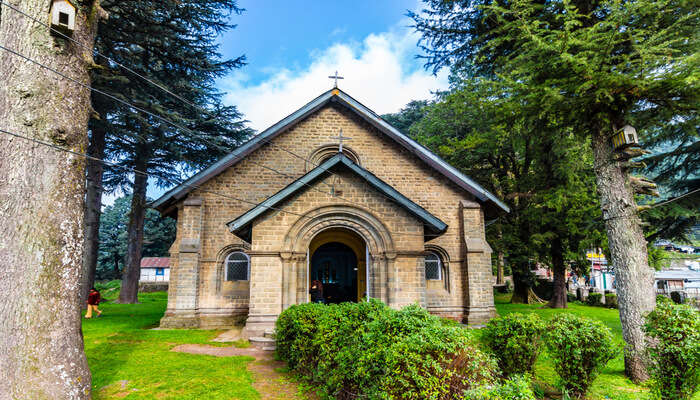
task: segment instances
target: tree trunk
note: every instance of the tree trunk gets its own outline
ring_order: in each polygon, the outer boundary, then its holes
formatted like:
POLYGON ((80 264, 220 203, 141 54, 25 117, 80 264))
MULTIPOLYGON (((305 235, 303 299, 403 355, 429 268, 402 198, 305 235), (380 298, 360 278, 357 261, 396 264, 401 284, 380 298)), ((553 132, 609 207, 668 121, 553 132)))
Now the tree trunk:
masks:
POLYGON ((504 255, 502 251, 499 251, 497 257, 497 279, 496 284, 500 285, 504 284, 504 255))
POLYGON ((642 331, 643 317, 655 307, 655 300, 653 286, 653 272, 648 264, 646 243, 640 224, 632 189, 626 171, 622 169, 619 163, 614 161, 608 131, 599 128, 592 140, 597 187, 600 197, 602 211, 605 222, 612 263, 615 269, 615 275, 623 337, 627 345, 625 349, 625 371, 628 377, 637 382, 647 379, 648 375, 645 368, 645 336, 642 331))
POLYGON ((522 267, 529 271, 528 265, 518 265, 513 267, 513 278, 514 290, 511 299, 511 303, 530 304, 535 304, 543 302, 534 292, 530 283, 531 279, 525 274, 518 271, 523 271, 522 267))
MULTIPOLYGON (((94 284, 99 248, 99 229, 100 225, 103 188, 102 187, 102 179, 104 168, 103 164, 97 161, 88 159, 86 175, 87 179, 87 187, 85 211, 85 237, 83 253, 83 281, 81 293, 81 300, 85 304, 90 289, 94 284)), ((93 157, 101 159, 104 158, 105 150, 105 128, 103 124, 98 121, 90 125, 92 133, 88 150, 88 154, 93 157)), ((99 117, 103 118, 106 116, 102 115, 99 117)))
MULTIPOLYGON (((0 132, 0 294, 0 397, 22 399, 90 399, 91 378, 83 348, 79 290, 81 278, 85 168, 84 158, 0 132)), ((0 129, 46 142, 77 152, 84 152, 87 145, 87 128, 90 105, 90 91, 0 48, 0 129)), ((0 37, 4 46, 52 68, 86 85, 90 84, 88 69, 92 62, 90 51, 85 51, 76 45, 51 36, 47 28, 2 5, 0 37)), ((89 48, 93 48, 99 4, 79 1, 72 38, 89 48)), ((29 15, 43 21, 48 20, 50 2, 43 0, 16 0, 11 3, 29 15)))
POLYGON ((549 303, 549 307, 554 308, 567 308, 567 298, 566 275, 566 268, 563 255, 562 243, 560 238, 557 238, 552 241, 550 252, 552 261, 553 279, 553 288, 552 297, 549 303))
MULTIPOLYGON (((138 283, 140 275, 140 265, 143 243, 145 213, 146 211, 146 199, 147 177, 141 174, 135 174, 131 207, 129 218, 129 223, 127 232, 128 238, 127 250, 125 266, 119 298, 118 302, 132 304, 138 302, 138 283)), ((145 171, 146 161, 142 159, 136 163, 136 170, 145 171)))

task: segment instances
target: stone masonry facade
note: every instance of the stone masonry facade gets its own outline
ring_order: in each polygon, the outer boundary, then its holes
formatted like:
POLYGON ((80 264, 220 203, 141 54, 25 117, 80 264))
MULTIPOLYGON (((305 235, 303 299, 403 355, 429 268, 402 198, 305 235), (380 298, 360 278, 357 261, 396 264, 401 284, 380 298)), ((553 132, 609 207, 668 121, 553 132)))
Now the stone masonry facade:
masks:
POLYGON ((316 111, 227 169, 190 192, 164 213, 177 218, 177 236, 170 249, 171 272, 167 311, 161 322, 162 327, 187 327, 216 328, 245 323, 249 336, 274 327, 274 322, 285 307, 309 301, 308 284, 309 243, 319 233, 332 228, 348 229, 362 237, 367 247, 369 295, 395 307, 418 303, 434 314, 471 324, 482 324, 495 315, 492 290, 491 250, 485 239, 484 208, 475 198, 346 107, 330 103, 316 111), (412 215, 352 172, 340 170, 324 176, 254 221, 250 243, 231 233, 226 224, 276 193, 315 167, 308 161, 338 145, 331 138, 341 130, 350 140, 344 145, 359 165, 447 224, 447 231, 436 237, 426 237, 423 224, 412 215), (225 281, 224 260, 232 251, 242 251, 250 257, 249 281, 225 281), (428 251, 438 254, 443 264, 441 280, 425 280, 424 257, 428 251), (273 168, 283 174, 261 167, 273 168))

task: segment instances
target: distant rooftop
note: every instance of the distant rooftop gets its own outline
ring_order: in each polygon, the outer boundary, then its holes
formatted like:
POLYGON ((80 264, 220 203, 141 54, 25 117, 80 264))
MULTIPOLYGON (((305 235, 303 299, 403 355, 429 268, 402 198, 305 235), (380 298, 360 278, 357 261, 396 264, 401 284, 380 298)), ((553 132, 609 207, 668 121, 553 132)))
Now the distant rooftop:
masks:
POLYGON ((143 257, 141 260, 141 268, 169 268, 170 261, 169 257, 143 257))

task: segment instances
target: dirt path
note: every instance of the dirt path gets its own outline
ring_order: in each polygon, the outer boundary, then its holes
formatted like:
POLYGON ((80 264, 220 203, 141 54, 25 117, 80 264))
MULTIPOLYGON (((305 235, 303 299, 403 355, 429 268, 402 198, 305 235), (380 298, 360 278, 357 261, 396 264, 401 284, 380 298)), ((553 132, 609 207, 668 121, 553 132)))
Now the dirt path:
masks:
POLYGON ((174 347, 171 351, 218 356, 216 357, 249 356, 254 357, 255 361, 248 363, 248 369, 254 377, 253 387, 260 393, 262 400, 283 400, 287 399, 310 400, 314 400, 317 398, 309 394, 301 394, 298 384, 292 380, 289 374, 279 371, 287 365, 285 363, 274 359, 274 354, 268 351, 264 351, 254 348, 220 347, 216 347, 207 345, 189 344, 185 344, 174 347))

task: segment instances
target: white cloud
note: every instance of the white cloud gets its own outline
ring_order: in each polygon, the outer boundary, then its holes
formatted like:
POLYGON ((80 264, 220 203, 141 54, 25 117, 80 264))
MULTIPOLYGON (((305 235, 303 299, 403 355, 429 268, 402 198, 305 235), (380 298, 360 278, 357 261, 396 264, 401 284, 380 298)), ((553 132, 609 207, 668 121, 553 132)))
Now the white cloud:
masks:
POLYGON ((247 83, 249 77, 244 73, 237 73, 222 81, 222 89, 227 92, 225 102, 238 107, 253 128, 262 131, 288 115, 322 93, 332 87, 332 80, 326 77, 337 71, 346 78, 338 82, 340 88, 374 111, 380 114, 396 112, 410 101, 431 98, 431 92, 448 88, 447 71, 443 70, 437 77, 422 68, 422 62, 414 58, 418 50, 416 46, 418 36, 407 27, 397 27, 391 31, 367 36, 361 43, 337 43, 326 49, 311 51, 312 59, 311 64, 298 70, 284 69, 269 72, 269 78, 257 84, 251 85, 247 83))

